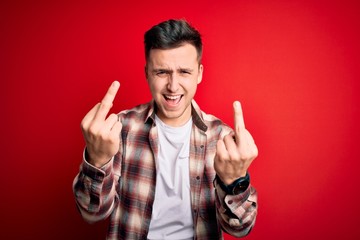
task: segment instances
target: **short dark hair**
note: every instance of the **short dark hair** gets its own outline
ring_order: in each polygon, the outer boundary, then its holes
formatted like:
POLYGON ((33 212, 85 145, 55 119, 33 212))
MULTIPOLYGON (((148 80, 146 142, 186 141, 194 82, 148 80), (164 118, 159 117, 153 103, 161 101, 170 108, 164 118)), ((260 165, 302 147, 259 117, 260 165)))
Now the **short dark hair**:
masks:
POLYGON ((199 63, 201 62, 202 52, 202 41, 200 33, 184 19, 178 20, 171 19, 160 23, 154 26, 146 32, 144 36, 145 54, 146 60, 148 60, 151 49, 170 49, 178 47, 185 43, 192 44, 196 49, 199 63))

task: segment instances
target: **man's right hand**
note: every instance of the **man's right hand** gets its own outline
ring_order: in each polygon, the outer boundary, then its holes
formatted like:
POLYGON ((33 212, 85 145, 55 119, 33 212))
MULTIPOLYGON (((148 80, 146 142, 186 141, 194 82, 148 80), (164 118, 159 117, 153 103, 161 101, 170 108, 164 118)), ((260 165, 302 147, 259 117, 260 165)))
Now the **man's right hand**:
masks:
POLYGON ((111 114, 106 118, 113 104, 114 99, 120 86, 119 81, 114 81, 108 90, 101 102, 97 104, 86 114, 81 123, 81 127, 86 144, 86 148, 88 156, 87 162, 99 168, 106 164, 119 150, 120 136, 122 125, 116 114, 111 114))

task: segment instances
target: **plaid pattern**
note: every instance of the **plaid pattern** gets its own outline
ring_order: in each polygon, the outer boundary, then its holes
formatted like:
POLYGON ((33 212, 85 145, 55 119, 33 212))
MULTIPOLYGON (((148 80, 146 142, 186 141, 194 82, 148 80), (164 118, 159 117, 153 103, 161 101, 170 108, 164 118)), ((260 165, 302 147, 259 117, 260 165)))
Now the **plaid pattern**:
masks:
MULTIPOLYGON (((147 239, 155 192, 156 176, 155 158, 158 151, 158 145, 157 130, 154 119, 156 105, 152 102, 118 113, 123 125, 121 135, 120 151, 106 165, 99 169, 86 162, 85 157, 80 167, 80 171, 74 180, 73 188, 78 208, 84 219, 91 223, 111 216, 107 239, 147 239)), ((251 185, 244 193, 235 196, 225 195, 214 179, 216 174, 213 165, 217 140, 233 130, 213 116, 203 113, 193 99, 192 106, 193 123, 190 144, 190 172, 191 202, 193 214, 195 239, 223 239, 222 230, 234 236, 244 236, 249 233, 255 222, 257 211, 257 193, 251 185)))

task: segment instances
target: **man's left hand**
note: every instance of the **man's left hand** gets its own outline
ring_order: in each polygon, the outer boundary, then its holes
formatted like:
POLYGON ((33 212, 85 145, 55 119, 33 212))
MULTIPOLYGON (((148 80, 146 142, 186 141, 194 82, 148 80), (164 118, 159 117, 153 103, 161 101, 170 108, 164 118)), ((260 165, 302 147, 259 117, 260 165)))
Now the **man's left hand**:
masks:
POLYGON ((230 184, 239 178, 246 176, 247 171, 252 161, 256 158, 258 154, 258 150, 253 138, 250 133, 246 130, 244 122, 243 114, 240 102, 236 101, 233 103, 234 113, 234 133, 230 133, 222 139, 218 140, 216 148, 216 153, 214 163, 214 167, 218 177, 222 180, 224 184, 228 185, 230 184))

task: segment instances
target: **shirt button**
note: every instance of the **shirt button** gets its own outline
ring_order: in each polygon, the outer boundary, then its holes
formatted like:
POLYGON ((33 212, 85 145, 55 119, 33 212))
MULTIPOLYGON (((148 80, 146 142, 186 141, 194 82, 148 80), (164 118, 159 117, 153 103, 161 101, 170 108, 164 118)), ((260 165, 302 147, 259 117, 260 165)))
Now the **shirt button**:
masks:
POLYGON ((232 204, 233 202, 233 200, 229 200, 228 203, 228 204, 232 204))
POLYGON ((196 179, 199 180, 200 180, 200 176, 197 176, 196 179))
POLYGON ((203 149, 204 147, 204 145, 201 145, 200 148, 203 149))

